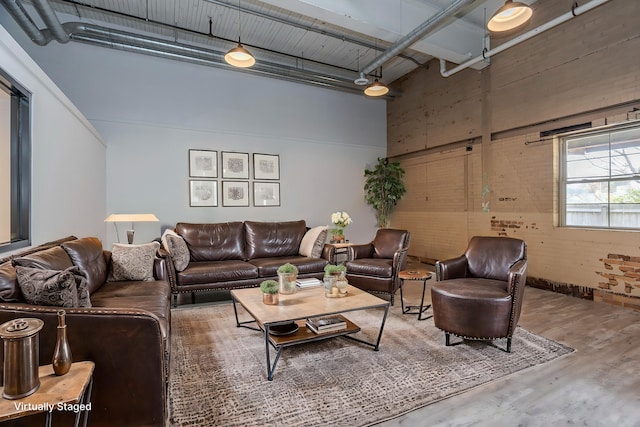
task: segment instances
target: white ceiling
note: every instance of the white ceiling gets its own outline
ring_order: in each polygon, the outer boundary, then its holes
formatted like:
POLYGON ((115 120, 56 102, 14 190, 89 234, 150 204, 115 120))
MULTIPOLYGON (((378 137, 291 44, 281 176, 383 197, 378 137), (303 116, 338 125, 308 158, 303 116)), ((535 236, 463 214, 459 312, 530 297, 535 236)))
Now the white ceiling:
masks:
MULTIPOLYGON (((387 49, 408 33, 452 4, 452 0, 240 0, 61 0, 49 0, 61 23, 77 22, 122 30, 172 42, 222 53, 234 46, 240 37, 243 45, 255 55, 258 64, 270 64, 279 68, 277 72, 268 72, 274 77, 287 79, 292 74, 312 74, 316 83, 320 80, 330 87, 336 82, 339 89, 361 90, 353 81, 359 77, 359 71, 367 67, 387 49)), ((445 20, 435 29, 370 73, 369 79, 382 76, 381 80, 388 84, 435 58, 444 59, 456 64, 481 54, 486 42, 485 21, 503 4, 505 0, 474 0, 452 17, 445 20)), ((23 0, 28 13, 39 28, 46 28, 37 13, 27 6, 29 1, 23 0)), ((208 65, 229 67, 219 59, 208 65)), ((70 40, 83 42, 81 36, 70 40)), ((531 5, 535 0, 524 0, 531 5)), ((478 68, 486 65, 480 62, 478 68)))

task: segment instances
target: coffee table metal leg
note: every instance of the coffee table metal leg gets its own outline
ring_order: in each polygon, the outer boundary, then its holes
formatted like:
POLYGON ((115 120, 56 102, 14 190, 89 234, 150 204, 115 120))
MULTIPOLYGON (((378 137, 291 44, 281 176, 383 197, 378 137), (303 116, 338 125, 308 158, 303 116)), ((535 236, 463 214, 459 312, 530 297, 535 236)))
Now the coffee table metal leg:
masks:
POLYGON ((264 324, 265 342, 266 361, 267 367, 267 377, 269 381, 273 381, 273 375, 282 352, 283 347, 276 347, 277 352, 272 366, 271 363, 270 352, 269 329, 269 324, 264 324))
POLYGON ((361 343, 373 347, 374 352, 379 350, 379 346, 386 321, 390 305, 386 305, 382 321, 380 327, 377 339, 375 343, 369 342, 353 336, 351 335, 344 335, 344 337, 361 343))
POLYGON ((257 323, 255 319, 240 322, 239 319, 235 298, 232 298, 232 302, 236 321, 236 326, 239 327, 245 327, 245 328, 257 331, 261 331, 261 329, 257 327, 247 326, 248 324, 252 324, 257 323))

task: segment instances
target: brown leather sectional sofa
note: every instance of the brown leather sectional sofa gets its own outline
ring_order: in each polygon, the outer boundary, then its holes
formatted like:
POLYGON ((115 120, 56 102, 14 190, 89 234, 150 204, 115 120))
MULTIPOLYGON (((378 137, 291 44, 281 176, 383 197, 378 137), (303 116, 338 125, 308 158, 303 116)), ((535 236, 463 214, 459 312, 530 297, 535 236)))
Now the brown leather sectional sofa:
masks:
MULTIPOLYGON (((68 338, 74 362, 88 360, 95 363, 93 392, 91 398, 92 406, 89 418, 89 426, 164 426, 167 416, 166 394, 169 374, 168 365, 170 346, 170 287, 165 278, 165 259, 155 258, 154 275, 157 280, 107 282, 111 254, 103 249, 98 238, 67 238, 41 245, 0 261, 0 324, 19 317, 39 318, 45 322, 39 334, 40 365, 50 365, 55 345, 58 307, 31 305, 24 302, 16 278, 16 273, 10 258, 30 259, 31 266, 59 271, 61 265, 74 264, 86 275, 92 308, 65 308, 68 338)), ((44 425, 44 417, 40 414, 6 423, 19 426, 44 425)), ((72 425, 73 412, 60 412, 53 415, 54 425, 72 425)), ((0 358, 0 375, 4 365, 0 358)))
POLYGON ((167 262, 169 280, 174 298, 174 307, 177 303, 177 295, 181 293, 192 293, 193 297, 196 292, 251 287, 259 285, 263 280, 272 279, 277 280, 277 268, 287 262, 298 266, 300 278, 315 277, 321 279, 324 275, 324 268, 331 256, 332 246, 325 245, 320 259, 299 255, 300 243, 307 230, 305 220, 282 222, 259 222, 251 221, 202 224, 178 223, 174 231, 185 240, 189 249, 190 257, 188 266, 182 271, 176 271, 172 262, 167 262))

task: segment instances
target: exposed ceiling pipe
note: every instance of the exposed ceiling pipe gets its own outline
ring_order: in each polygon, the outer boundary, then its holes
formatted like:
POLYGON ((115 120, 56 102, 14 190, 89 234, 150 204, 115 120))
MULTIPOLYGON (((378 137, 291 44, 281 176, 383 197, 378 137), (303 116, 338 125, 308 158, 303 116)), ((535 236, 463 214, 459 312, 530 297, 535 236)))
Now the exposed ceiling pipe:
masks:
MULTIPOLYGON (((63 24, 65 31, 69 33, 71 40, 99 46, 175 60, 216 67, 229 70, 229 66, 223 60, 225 52, 217 51, 194 46, 190 46, 174 42, 94 25, 77 22, 63 24)), ((353 93, 361 93, 361 89, 355 88, 350 80, 325 75, 282 65, 262 60, 249 70, 234 70, 313 85, 332 88, 353 93)))
POLYGON ((443 77, 448 77, 473 65, 481 61, 529 39, 545 31, 555 27, 573 18, 605 3, 610 0, 594 0, 582 6, 574 6, 571 11, 564 14, 528 32, 514 38, 493 49, 483 52, 483 54, 469 60, 448 71, 446 69, 446 61, 440 58, 440 72, 443 77))
POLYGON ((9 13, 33 42, 40 46, 46 46, 52 39, 51 35, 49 31, 41 31, 36 25, 18 0, 0 0, 9 13))
POLYGON ((404 36, 361 70, 361 76, 369 74, 392 58, 394 57, 435 29, 446 19, 452 16, 465 6, 474 2, 476 0, 457 0, 431 17, 426 21, 404 36))
POLYGON ((31 0, 34 7, 44 22, 47 28, 50 30, 51 34, 55 40, 61 43, 66 43, 70 40, 69 35, 63 28, 56 14, 48 0, 31 0))

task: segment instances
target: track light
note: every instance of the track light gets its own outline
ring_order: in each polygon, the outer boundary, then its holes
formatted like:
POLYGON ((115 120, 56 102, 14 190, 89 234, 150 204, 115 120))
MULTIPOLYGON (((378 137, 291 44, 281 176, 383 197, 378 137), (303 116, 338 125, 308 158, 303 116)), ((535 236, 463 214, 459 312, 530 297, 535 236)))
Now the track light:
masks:
POLYGON ((531 7, 521 2, 514 2, 511 0, 507 0, 505 4, 494 13, 487 25, 489 31, 499 33, 516 29, 525 24, 529 21, 533 13, 531 7))

